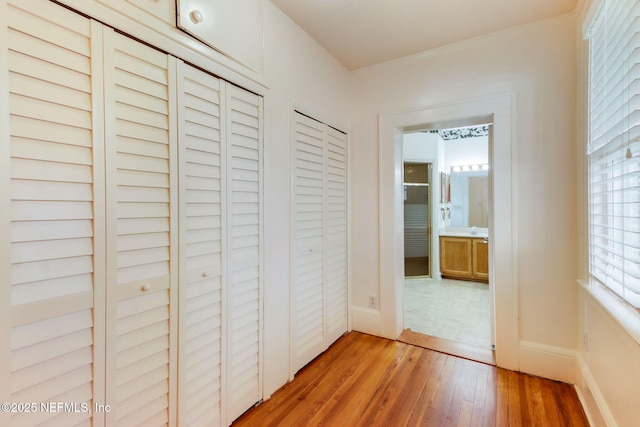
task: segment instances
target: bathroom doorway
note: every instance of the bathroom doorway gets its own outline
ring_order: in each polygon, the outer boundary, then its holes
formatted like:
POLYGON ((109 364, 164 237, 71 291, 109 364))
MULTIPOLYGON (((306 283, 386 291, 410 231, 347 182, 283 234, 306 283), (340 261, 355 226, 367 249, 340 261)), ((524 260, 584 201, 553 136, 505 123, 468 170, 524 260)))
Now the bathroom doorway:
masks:
MULTIPOLYGON (((518 288, 516 269, 515 228, 514 170, 513 166, 515 125, 517 112, 514 94, 505 94, 452 103, 411 109, 380 114, 378 146, 379 158, 379 189, 380 211, 378 235, 379 243, 379 266, 380 293, 379 328, 381 335, 393 339, 401 339, 404 329, 405 284, 403 246, 403 190, 402 171, 405 152, 403 145, 403 137, 408 134, 432 129, 493 123, 489 151, 489 192, 490 196, 489 237, 489 284, 492 321, 491 326, 495 349, 493 353, 496 365, 503 368, 517 370, 520 352, 519 309, 517 302, 518 288)), ((439 199, 435 193, 440 185, 434 185, 434 206, 439 199)), ((434 222, 433 229, 440 214, 439 208, 432 218, 434 222)), ((434 164, 434 179, 438 179, 438 172, 434 164)), ((355 313, 360 318, 364 319, 365 313, 355 313)))
POLYGON ((489 277, 489 220, 490 216, 489 169, 490 123, 466 127, 435 129, 405 134, 403 138, 404 202, 404 231, 405 283, 404 321, 405 329, 413 333, 427 336, 431 343, 442 342, 482 349, 492 356, 482 361, 493 360, 493 318, 489 277), (420 268, 423 264, 427 259, 429 267, 420 268))

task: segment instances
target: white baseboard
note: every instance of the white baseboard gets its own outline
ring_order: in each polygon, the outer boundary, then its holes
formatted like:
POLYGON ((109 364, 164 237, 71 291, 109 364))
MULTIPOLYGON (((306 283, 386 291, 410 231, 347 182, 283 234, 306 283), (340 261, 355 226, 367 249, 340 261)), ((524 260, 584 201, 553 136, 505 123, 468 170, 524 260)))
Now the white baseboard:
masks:
POLYGON ((618 426, 605 400, 582 355, 579 352, 576 357, 579 377, 576 386, 576 391, 581 402, 589 422, 592 427, 616 427, 618 426))
POLYGON ((577 376, 577 369, 576 352, 562 348, 528 341, 520 341, 519 356, 519 363, 520 371, 533 375, 556 380, 571 384, 576 384, 577 376))
POLYGON ((351 322, 352 330, 377 336, 382 336, 381 319, 381 314, 379 310, 360 307, 355 307, 351 306, 351 322))

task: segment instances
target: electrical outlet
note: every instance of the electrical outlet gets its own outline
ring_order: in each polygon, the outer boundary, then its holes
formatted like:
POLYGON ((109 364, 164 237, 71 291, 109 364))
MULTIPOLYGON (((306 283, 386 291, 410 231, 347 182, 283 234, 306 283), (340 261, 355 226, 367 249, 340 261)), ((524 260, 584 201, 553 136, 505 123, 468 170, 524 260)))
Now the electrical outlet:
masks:
POLYGON ((369 295, 369 307, 372 308, 377 308, 377 304, 376 297, 373 295, 369 295))

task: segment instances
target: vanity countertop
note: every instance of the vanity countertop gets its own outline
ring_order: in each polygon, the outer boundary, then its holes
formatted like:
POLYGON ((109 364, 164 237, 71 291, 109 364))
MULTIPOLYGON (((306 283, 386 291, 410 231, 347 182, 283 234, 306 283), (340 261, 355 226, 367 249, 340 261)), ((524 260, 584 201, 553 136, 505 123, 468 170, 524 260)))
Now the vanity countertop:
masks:
POLYGON ((442 229, 440 229, 439 234, 440 236, 459 237, 484 238, 488 238, 488 229, 486 228, 460 227, 449 227, 442 229))

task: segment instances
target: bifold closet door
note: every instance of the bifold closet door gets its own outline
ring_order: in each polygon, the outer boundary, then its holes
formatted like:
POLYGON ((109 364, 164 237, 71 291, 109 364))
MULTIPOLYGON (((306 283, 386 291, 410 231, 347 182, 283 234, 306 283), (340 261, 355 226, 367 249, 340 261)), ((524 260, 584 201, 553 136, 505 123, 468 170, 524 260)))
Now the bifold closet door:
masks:
POLYGON ((347 317, 348 309, 348 290, 347 215, 347 139, 346 134, 327 126, 325 136, 325 192, 325 215, 326 219, 325 232, 325 284, 326 288, 325 297, 325 320, 327 347, 347 331, 348 325, 347 317))
POLYGON ((324 204, 325 196, 324 173, 324 124, 295 112, 294 165, 294 200, 293 237, 294 241, 293 284, 293 367, 295 372, 308 363, 325 349, 324 328, 324 281, 325 211, 324 204))
POLYGON ((107 367, 106 398, 113 408, 107 415, 107 424, 115 426, 174 425, 176 400, 177 298, 177 196, 175 72, 175 59, 104 27, 106 156, 107 268, 107 367))
POLYGON ((180 216, 180 284, 180 347, 179 424, 227 425, 262 398, 262 342, 261 191, 262 101, 260 97, 180 62, 178 69, 179 92, 180 216))
POLYGON ((347 228, 346 135, 318 121, 294 111, 294 146, 293 221, 292 326, 293 372, 297 371, 323 351, 347 330, 347 228))
POLYGON ((225 214, 227 222, 226 259, 227 312, 226 317, 226 376, 227 419, 229 423, 262 399, 262 245, 262 121, 263 101, 261 97, 231 84, 226 84, 225 108, 226 112, 226 192, 225 214))
POLYGON ((227 295, 223 290, 223 257, 222 244, 225 233, 222 210, 226 194, 223 190, 223 179, 225 172, 223 161, 225 153, 222 137, 224 133, 224 118, 220 103, 224 96, 224 83, 217 78, 180 62, 178 67, 179 119, 180 219, 180 288, 179 425, 218 426, 222 424, 223 410, 222 395, 223 373, 223 298, 227 295))
MULTIPOLYGON (((91 21, 47 1, 9 2, 7 9, 8 37, 0 42, 0 48, 8 49, 9 99, 10 114, 8 121, 10 136, 10 194, 11 202, 9 235, 0 236, 4 242, 10 241, 10 255, 1 261, 10 263, 10 277, 3 277, 3 285, 10 286, 10 299, 0 301, 3 310, 10 311, 10 364, 2 366, 3 388, 10 389, 6 401, 38 404, 33 412, 18 411, 0 415, 0 424, 14 426, 51 425, 92 425, 90 411, 64 413, 43 411, 39 402, 75 402, 80 409, 106 400, 100 384, 104 384, 104 365, 100 354, 104 354, 103 322, 93 318, 103 314, 102 307, 93 302, 103 300, 104 284, 104 217, 97 206, 103 197, 102 141, 92 135, 102 133, 93 118, 94 111, 101 102, 100 74, 91 71, 102 66, 94 61, 96 46, 91 36, 96 26, 91 21)), ((93 425, 103 425, 98 416, 93 425)))

